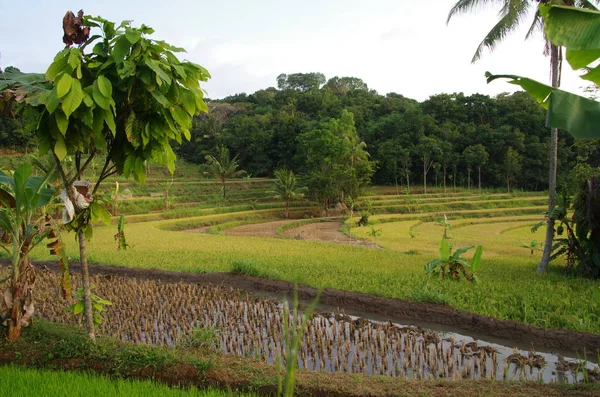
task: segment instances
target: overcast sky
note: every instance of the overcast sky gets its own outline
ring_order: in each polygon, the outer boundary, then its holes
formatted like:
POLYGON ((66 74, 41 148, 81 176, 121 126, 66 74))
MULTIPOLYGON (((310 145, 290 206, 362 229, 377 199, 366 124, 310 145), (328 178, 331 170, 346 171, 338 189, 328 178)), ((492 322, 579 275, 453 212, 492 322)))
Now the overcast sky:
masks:
MULTIPOLYGON (((335 76, 357 76, 381 94, 395 92, 421 101, 433 94, 459 92, 495 95, 501 92, 514 91, 516 87, 501 81, 486 85, 484 72, 518 74, 545 82, 549 81, 549 59, 543 55, 543 43, 541 33, 531 40, 523 40, 533 14, 520 30, 514 33, 492 53, 486 51, 479 62, 471 64, 472 55, 480 42, 497 20, 498 8, 484 8, 473 14, 455 17, 447 27, 446 18, 449 10, 456 0, 360 0, 254 0, 250 1, 216 0, 209 1, 157 0, 101 0, 90 1, 0 0, 0 67, 15 66, 26 72, 44 72, 56 53, 62 49, 62 18, 66 11, 83 9, 86 14, 99 15, 113 21, 133 20, 136 27, 143 23, 156 29, 154 37, 185 48, 189 52, 182 57, 205 66, 213 76, 204 86, 210 98, 219 98, 241 92, 252 93, 256 90, 276 85, 276 76, 281 73, 322 72, 328 78, 335 76)), ((583 83, 565 62, 562 88, 578 92, 583 83)))

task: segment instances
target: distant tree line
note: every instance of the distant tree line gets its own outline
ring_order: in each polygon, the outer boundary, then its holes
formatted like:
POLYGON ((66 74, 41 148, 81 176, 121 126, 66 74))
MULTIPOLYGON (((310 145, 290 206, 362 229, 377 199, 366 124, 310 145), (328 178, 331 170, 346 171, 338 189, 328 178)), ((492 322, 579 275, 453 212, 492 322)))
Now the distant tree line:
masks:
MULTIPOLYGON (((337 189, 337 196, 352 195, 353 190, 366 182, 401 186, 418 185, 445 187, 504 187, 510 189, 543 190, 548 188, 548 163, 550 135, 545 125, 546 111, 524 92, 501 94, 494 98, 478 94, 467 96, 461 93, 433 95, 422 103, 395 93, 381 95, 370 89, 360 78, 335 76, 327 81, 322 73, 279 74, 276 88, 270 87, 251 94, 242 93, 209 102, 210 114, 195 118, 191 131, 192 139, 179 145, 175 151, 190 162, 204 163, 207 155, 215 154, 219 145, 228 148, 231 153, 238 156, 240 167, 253 176, 273 176, 276 170, 284 168, 303 176, 306 183, 321 186, 325 192, 335 184, 346 186, 337 189)), ((576 141, 565 133, 560 135, 558 152, 559 184, 567 183, 572 169, 581 164, 600 166, 600 143, 596 141, 576 141)), ((24 121, 2 119, 0 123, 0 146, 27 146, 34 138, 26 132, 24 121)))

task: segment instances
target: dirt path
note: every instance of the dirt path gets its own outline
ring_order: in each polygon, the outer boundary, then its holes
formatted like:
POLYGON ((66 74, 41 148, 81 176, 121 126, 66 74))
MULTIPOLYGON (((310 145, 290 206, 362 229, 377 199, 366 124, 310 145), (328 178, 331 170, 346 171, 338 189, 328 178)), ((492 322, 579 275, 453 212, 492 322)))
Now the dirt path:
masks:
POLYGON ((264 222, 260 223, 256 223, 245 225, 240 226, 225 230, 224 234, 228 236, 240 236, 253 237, 276 238, 280 237, 276 232, 277 228, 288 223, 295 222, 298 220, 281 220, 283 221, 264 222))
MULTIPOLYGON (((371 241, 352 238, 341 231, 344 222, 334 221, 325 221, 307 224, 284 231, 284 237, 293 239, 318 241, 341 244, 360 246, 370 248, 381 248, 371 241)), ((256 237, 267 238, 282 238, 277 234, 277 230, 280 226, 299 221, 296 219, 284 220, 249 224, 236 227, 225 230, 224 234, 228 236, 256 237)), ((185 230, 185 232, 194 233, 208 233, 211 227, 203 227, 193 229, 185 230)))
POLYGON ((323 222, 311 223, 291 229, 285 230, 284 235, 289 238, 307 240, 322 241, 343 244, 354 245, 372 248, 379 248, 377 245, 370 241, 366 240, 356 239, 342 232, 341 229, 344 222, 330 221, 323 222))
MULTIPOLYGON (((507 321, 455 309, 439 304, 409 301, 375 296, 363 293, 342 291, 333 289, 326 289, 322 292, 319 303, 323 306, 328 306, 345 311, 349 314, 356 313, 365 318, 381 318, 404 324, 423 322, 439 325, 443 329, 453 332, 458 331, 463 334, 477 338, 485 336, 507 341, 511 344, 541 349, 552 349, 570 352, 585 350, 592 355, 600 348, 600 335, 572 331, 540 328, 513 321, 507 321)), ((237 288, 250 293, 277 297, 290 296, 294 289, 294 284, 286 281, 273 280, 228 273, 215 273, 201 274, 170 272, 156 269, 139 269, 100 265, 91 265, 90 274, 113 275, 166 282, 184 282, 205 285, 220 285, 237 288)), ((315 298, 317 290, 311 286, 299 285, 298 290, 299 299, 309 301, 315 298)), ((59 270, 56 262, 35 263, 37 267, 45 266, 54 271, 59 270)), ((80 271, 80 265, 76 263, 70 265, 72 271, 80 271)), ((0 264, 4 266, 10 265, 7 260, 0 260, 0 264)))

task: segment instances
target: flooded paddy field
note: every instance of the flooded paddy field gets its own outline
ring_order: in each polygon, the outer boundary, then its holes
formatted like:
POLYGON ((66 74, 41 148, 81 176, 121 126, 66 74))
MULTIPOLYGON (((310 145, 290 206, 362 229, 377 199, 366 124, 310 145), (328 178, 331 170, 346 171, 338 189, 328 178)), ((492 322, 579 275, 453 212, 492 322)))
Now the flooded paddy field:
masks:
MULTIPOLYGON (((329 307, 322 306, 308 319, 298 353, 298 368, 309 370, 380 375, 413 379, 463 379, 532 380, 546 382, 575 382, 585 379, 589 381, 599 380, 599 367, 594 362, 578 358, 575 345, 571 352, 552 349, 535 351, 519 344, 481 336, 468 336, 442 326, 401 324, 393 320, 385 321, 379 316, 356 316, 349 310, 333 310, 329 307)), ((138 343, 174 346, 184 341, 197 329, 210 331, 217 350, 226 354, 255 359, 271 364, 285 360, 284 331, 284 317, 288 317, 288 324, 300 324, 304 315, 293 318, 288 303, 267 297, 259 297, 231 287, 132 279, 113 275, 101 276, 93 276, 92 284, 96 285, 96 293, 113 302, 104 315, 105 320, 101 326, 102 333, 124 340, 138 343)), ((39 298, 36 304, 37 316, 51 321, 76 323, 82 320, 64 309, 71 303, 60 298, 57 275, 51 271, 43 270, 38 273, 39 298)))

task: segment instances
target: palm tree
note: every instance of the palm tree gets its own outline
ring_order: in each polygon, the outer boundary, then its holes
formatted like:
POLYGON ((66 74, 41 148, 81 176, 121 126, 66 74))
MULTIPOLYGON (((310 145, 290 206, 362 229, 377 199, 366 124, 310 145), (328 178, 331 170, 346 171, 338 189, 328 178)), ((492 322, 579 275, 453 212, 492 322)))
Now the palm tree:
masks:
MULTIPOLYGON (((597 9, 593 3, 598 4, 600 0, 485 0, 459 0, 451 9, 448 15, 447 24, 454 15, 462 14, 473 11, 478 7, 493 3, 503 5, 499 14, 500 19, 479 45, 472 59, 473 63, 480 59, 483 49, 487 48, 493 51, 498 43, 517 29, 531 12, 535 8, 533 21, 526 35, 526 39, 530 37, 537 31, 543 31, 543 20, 539 8, 539 4, 563 5, 589 9, 597 9)), ((558 143, 558 129, 551 129, 551 136, 549 162, 549 214, 553 210, 556 204, 557 151, 558 143)), ((560 86, 560 79, 562 60, 562 49, 546 41, 544 53, 550 55, 551 73, 551 81, 552 87, 556 88, 560 86)), ((546 236, 542 258, 538 266, 537 273, 546 272, 550 258, 554 233, 554 220, 548 215, 546 236)))
POLYGON ((307 188, 305 187, 298 187, 296 178, 293 172, 285 168, 276 170, 274 174, 276 178, 275 181, 275 192, 278 199, 284 200, 286 204, 285 211, 285 218, 289 218, 289 205, 291 201, 303 198, 307 188))
POLYGON ((219 146, 217 149, 217 157, 212 155, 208 155, 205 157, 206 161, 207 172, 216 178, 221 179, 223 198, 226 199, 226 180, 243 175, 246 171, 236 169, 239 167, 238 154, 232 159, 230 156, 229 150, 223 146, 219 146))

